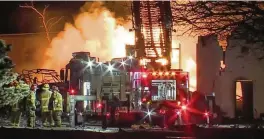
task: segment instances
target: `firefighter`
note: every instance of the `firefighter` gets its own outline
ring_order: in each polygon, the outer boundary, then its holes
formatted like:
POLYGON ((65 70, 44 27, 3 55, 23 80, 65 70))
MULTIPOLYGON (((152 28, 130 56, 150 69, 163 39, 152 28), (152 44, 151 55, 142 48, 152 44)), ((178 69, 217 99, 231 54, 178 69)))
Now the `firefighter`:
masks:
MULTIPOLYGON (((12 126, 14 126, 18 127, 20 123, 22 113, 23 109, 23 101, 25 99, 23 99, 21 100, 20 100, 15 104, 11 107, 11 122, 12 126)), ((19 90, 20 88, 20 86, 16 84, 19 84, 17 83, 19 82, 15 81, 16 90, 19 90)))
POLYGON ((116 95, 115 97, 114 95, 111 107, 110 115, 111 117, 111 123, 112 125, 115 124, 116 121, 115 116, 116 110, 119 105, 119 100, 116 95))
POLYGON ((49 90, 49 84, 44 84, 41 91, 40 102, 41 100, 41 109, 42 123, 44 127, 47 127, 48 126, 47 121, 50 123, 50 126, 54 126, 54 122, 52 117, 52 113, 50 105, 50 100, 52 92, 50 91, 49 90))
POLYGON ((19 127, 22 114, 23 109, 22 105, 23 107, 22 101, 18 101, 17 103, 12 106, 12 108, 11 112, 12 110, 11 115, 11 122, 12 126, 19 127))
POLYGON ((32 85, 30 91, 29 95, 27 96, 26 107, 26 108, 28 119, 27 123, 28 127, 35 127, 35 123, 36 115, 35 113, 36 109, 36 93, 37 85, 32 85))
POLYGON ((55 120, 55 126, 60 127, 61 125, 61 119, 63 108, 63 103, 62 96, 59 92, 59 90, 57 86, 53 86, 52 88, 52 92, 53 92, 51 97, 51 101, 53 105, 52 111, 54 122, 55 120))

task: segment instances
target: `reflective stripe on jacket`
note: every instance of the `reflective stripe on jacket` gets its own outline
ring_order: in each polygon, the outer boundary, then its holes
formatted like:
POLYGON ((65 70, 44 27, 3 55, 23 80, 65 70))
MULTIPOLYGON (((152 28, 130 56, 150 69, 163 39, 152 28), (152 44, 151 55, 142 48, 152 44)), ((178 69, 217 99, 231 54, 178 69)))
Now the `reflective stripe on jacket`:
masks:
POLYGON ((28 110, 31 108, 35 108, 36 106, 35 102, 36 102, 35 92, 31 90, 28 96, 27 97, 27 101, 26 106, 28 110))
POLYGON ((62 96, 58 91, 54 91, 52 95, 53 105, 53 110, 56 111, 62 111, 63 109, 63 103, 62 96))
POLYGON ((41 100, 41 111, 44 112, 48 112, 49 111, 48 107, 49 105, 49 101, 51 96, 51 92, 48 90, 43 90, 41 93, 40 102, 41 100))

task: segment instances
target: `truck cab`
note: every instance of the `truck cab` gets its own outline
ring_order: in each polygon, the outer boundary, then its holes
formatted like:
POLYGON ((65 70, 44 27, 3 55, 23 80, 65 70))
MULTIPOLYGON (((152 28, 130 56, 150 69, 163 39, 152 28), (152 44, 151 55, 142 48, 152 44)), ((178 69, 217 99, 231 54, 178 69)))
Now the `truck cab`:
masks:
POLYGON ((67 87, 66 87, 69 93, 69 99, 71 107, 70 109, 71 113, 81 113, 86 112, 90 113, 94 112, 94 106, 96 102, 97 97, 96 95, 96 91, 93 89, 91 84, 93 72, 90 69, 92 63, 96 62, 96 58, 95 57, 91 57, 89 52, 74 52, 76 53, 72 53, 72 58, 66 66, 65 69, 60 70, 60 76, 63 80, 67 87))

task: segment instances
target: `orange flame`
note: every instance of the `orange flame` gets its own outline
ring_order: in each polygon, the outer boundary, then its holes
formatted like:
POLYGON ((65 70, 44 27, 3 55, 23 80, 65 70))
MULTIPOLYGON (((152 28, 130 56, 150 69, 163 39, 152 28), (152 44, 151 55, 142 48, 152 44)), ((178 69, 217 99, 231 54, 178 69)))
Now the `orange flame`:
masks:
POLYGON ((51 44, 52 48, 47 51, 47 55, 51 58, 43 64, 43 68, 49 68, 58 70, 65 67, 71 58, 73 52, 83 51, 87 51, 91 53, 91 56, 97 57, 104 61, 109 60, 115 57, 121 57, 125 56, 125 44, 134 44, 134 36, 133 32, 129 32, 124 26, 118 25, 116 20, 110 12, 103 7, 98 15, 98 10, 95 9, 96 13, 92 13, 84 12, 78 15, 75 21, 74 25, 67 23, 63 32, 61 32, 52 40, 51 44))
MULTIPOLYGON (((107 61, 112 58, 121 57, 125 57, 125 45, 129 44, 133 45, 135 38, 134 33, 127 30, 132 27, 131 23, 124 23, 121 25, 116 24, 118 21, 114 17, 107 9, 103 7, 98 6, 92 10, 87 10, 88 12, 83 12, 78 15, 75 20, 74 24, 67 23, 65 26, 64 31, 61 32, 52 40, 51 45, 52 47, 46 52, 50 57, 50 59, 44 62, 43 68, 48 68, 58 70, 65 67, 71 58, 73 52, 83 51, 87 51, 91 53, 91 56, 98 57, 102 61, 107 61)), ((182 57, 182 68, 190 73, 190 86, 191 90, 196 90, 196 64, 193 57, 189 56, 182 57)), ((175 68, 179 68, 178 64, 180 59, 178 51, 172 50, 172 67, 174 64, 175 68)), ((173 40, 173 49, 179 45, 179 41, 173 40)), ((187 54, 190 50, 188 47, 188 51, 182 51, 187 54)), ((159 34, 160 30, 156 30, 157 34, 159 34)), ((157 50, 160 56, 161 54, 160 50, 157 50)), ((154 37, 159 39, 159 36, 154 37)))

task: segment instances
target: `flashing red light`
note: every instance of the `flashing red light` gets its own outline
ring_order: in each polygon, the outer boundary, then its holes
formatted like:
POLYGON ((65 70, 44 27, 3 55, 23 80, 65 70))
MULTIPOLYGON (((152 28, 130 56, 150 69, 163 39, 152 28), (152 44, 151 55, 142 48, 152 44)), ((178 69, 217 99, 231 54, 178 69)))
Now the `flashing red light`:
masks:
POLYGON ((179 111, 177 111, 176 114, 179 115, 182 113, 179 111))
POLYGON ((177 105, 181 105, 181 102, 179 101, 178 100, 177 105))
POLYGON ((75 90, 71 89, 70 92, 70 94, 75 94, 75 90))
POLYGON ((146 102, 146 98, 143 98, 142 101, 145 102, 146 102))
POLYGON ((167 112, 164 110, 159 110, 160 115, 161 114, 165 114, 167 112))
POLYGON ((99 102, 97 105, 97 108, 101 108, 102 106, 101 102, 100 104, 99 102))
POLYGON ((205 116, 209 116, 209 113, 207 112, 204 113, 205 116))
POLYGON ((180 107, 183 109, 181 110, 186 110, 188 108, 184 105, 180 107))
POLYGON ((107 113, 106 116, 109 117, 110 117, 110 113, 107 113))

